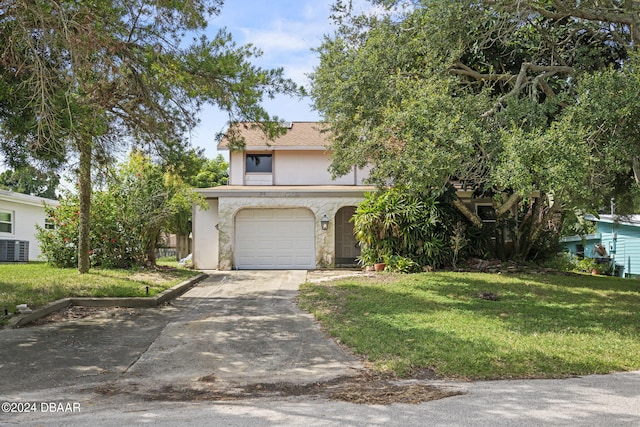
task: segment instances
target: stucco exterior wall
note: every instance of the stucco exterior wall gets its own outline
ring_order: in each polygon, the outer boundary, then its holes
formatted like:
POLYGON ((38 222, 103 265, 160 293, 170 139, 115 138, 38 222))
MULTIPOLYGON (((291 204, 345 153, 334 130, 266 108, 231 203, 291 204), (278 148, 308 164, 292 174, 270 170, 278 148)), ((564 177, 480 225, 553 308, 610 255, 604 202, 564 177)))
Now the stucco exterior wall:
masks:
POLYGON ((356 185, 355 176, 353 172, 333 180, 329 171, 329 167, 331 162, 328 153, 323 151, 278 151, 274 162, 275 172, 275 185, 356 185))
POLYGON ((333 180, 329 171, 331 161, 329 152, 322 150, 277 150, 263 152, 273 154, 273 173, 269 175, 262 174, 263 176, 252 174, 245 176, 245 154, 241 152, 230 152, 230 166, 229 185, 235 185, 357 185, 362 185, 364 180, 368 178, 370 168, 356 169, 345 175, 333 180))
POLYGON ((199 269, 210 269, 215 270, 218 266, 218 229, 219 225, 218 208, 218 199, 209 199, 207 202, 209 209, 203 210, 196 206, 194 207, 192 236, 193 240, 193 265, 199 269))
POLYGON ((229 185, 244 185, 244 153, 236 151, 231 151, 229 157, 229 185))
MULTIPOLYGON (((356 206, 362 201, 364 197, 296 197, 293 193, 291 197, 253 197, 249 198, 237 197, 220 198, 218 205, 218 270, 229 270, 234 268, 233 261, 235 234, 235 218, 240 209, 255 208, 307 208, 315 215, 315 232, 316 236, 315 247, 316 268, 332 266, 335 258, 335 213, 344 206, 356 206), (331 219, 328 230, 321 230, 320 220, 324 214, 331 219)), ((210 259, 212 254, 202 253, 200 259, 210 259)), ((206 268, 199 264, 195 264, 197 268, 206 268)), ((195 245, 200 252, 202 247, 195 245)), ((198 229, 197 234, 204 233, 198 229)), ((210 239, 215 239, 212 233, 210 239)), ((202 214, 209 215, 208 211, 202 214)))
POLYGON ((12 212, 13 218, 13 233, 7 233, 0 232, 0 239, 17 240, 24 240, 29 241, 29 261, 36 261, 41 254, 39 242, 36 238, 36 224, 44 228, 46 215, 43 206, 37 206, 2 200, 0 200, 0 210, 12 212))

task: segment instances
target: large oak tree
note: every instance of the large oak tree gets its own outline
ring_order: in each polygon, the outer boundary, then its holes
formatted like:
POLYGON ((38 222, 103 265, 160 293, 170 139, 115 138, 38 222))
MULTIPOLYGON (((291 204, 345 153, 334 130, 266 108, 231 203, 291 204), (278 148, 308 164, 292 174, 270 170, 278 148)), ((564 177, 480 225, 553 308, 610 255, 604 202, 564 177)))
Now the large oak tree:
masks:
MULTIPOLYGON (((633 205, 631 196, 638 187, 639 140, 636 136, 638 72, 635 55, 637 2, 575 2, 570 7, 559 1, 479 1, 417 0, 409 2, 373 1, 377 5, 395 7, 384 13, 354 14, 350 4, 338 0, 334 7, 337 28, 318 49, 322 61, 313 74, 312 92, 316 107, 330 124, 335 155, 332 170, 339 175, 355 165, 373 164, 372 179, 381 186, 399 185, 420 189, 442 187, 453 179, 480 195, 493 197, 498 223, 497 242, 506 240, 502 230, 509 230, 516 256, 530 257, 538 240, 563 210, 578 208, 597 209, 615 195, 626 195, 628 209, 633 205)), ((456 204, 472 223, 480 225, 480 218, 458 200, 456 204)))
POLYGON ((0 149, 12 166, 37 161, 53 168, 76 160, 80 201, 80 230, 78 268, 81 273, 89 270, 89 229, 92 165, 108 160, 117 148, 125 147, 133 142, 153 147, 159 155, 178 152, 187 145, 183 137, 196 123, 195 114, 204 103, 212 103, 229 113, 230 121, 240 120, 261 122, 268 136, 278 132, 277 118, 270 117, 261 106, 262 98, 283 92, 295 93, 295 84, 283 78, 282 70, 263 70, 252 65, 250 59, 261 53, 250 46, 236 46, 224 29, 208 39, 204 34, 208 18, 220 12, 223 0, 3 0, 0 6, 0 149))

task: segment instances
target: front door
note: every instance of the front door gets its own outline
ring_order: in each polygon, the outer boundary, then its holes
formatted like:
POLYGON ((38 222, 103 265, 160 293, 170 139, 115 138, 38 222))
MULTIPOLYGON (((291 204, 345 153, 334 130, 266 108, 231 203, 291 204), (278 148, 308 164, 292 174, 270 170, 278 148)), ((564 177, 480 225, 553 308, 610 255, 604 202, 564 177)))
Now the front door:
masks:
POLYGON ((360 254, 360 248, 354 236, 354 228, 353 224, 350 220, 355 213, 356 207, 351 206, 341 208, 336 214, 335 219, 336 234, 335 238, 336 246, 336 266, 345 265, 352 265, 356 263, 356 259, 360 254))

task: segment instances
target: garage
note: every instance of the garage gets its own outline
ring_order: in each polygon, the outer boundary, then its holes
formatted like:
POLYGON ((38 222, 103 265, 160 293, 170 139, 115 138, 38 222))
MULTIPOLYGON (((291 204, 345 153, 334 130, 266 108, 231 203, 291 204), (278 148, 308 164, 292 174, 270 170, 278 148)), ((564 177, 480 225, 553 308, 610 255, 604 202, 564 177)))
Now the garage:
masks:
POLYGON ((235 267, 241 269, 315 269, 315 223, 313 213, 307 209, 297 208, 290 209, 244 209, 238 212, 235 223, 235 244, 234 259, 235 267))

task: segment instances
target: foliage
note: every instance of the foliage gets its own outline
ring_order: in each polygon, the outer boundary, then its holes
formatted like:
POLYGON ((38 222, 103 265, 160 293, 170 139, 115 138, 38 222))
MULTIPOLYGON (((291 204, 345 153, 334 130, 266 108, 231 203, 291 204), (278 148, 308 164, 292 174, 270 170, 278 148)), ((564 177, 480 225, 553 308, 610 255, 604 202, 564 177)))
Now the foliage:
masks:
POLYGON ((364 201, 360 203, 353 217, 354 232, 362 252, 359 259, 362 264, 370 265, 380 262, 387 262, 389 270, 415 270, 423 266, 439 267, 451 261, 451 251, 447 244, 452 232, 451 215, 453 210, 447 207, 446 194, 428 193, 417 194, 398 187, 394 187, 385 191, 367 194, 364 201))
POLYGON ((567 252, 559 252, 545 261, 536 265, 551 269, 563 273, 576 272, 576 264, 578 260, 571 253, 567 252))
MULTIPOLYGON (((382 188, 398 184, 415 190, 441 188, 452 178, 477 197, 491 197, 497 215, 495 231, 505 234, 496 236, 497 255, 507 257, 506 241, 513 238, 512 255, 524 259, 539 258, 541 242, 558 229, 562 213, 580 208, 586 211, 596 211, 614 195, 628 211, 633 207, 640 183, 637 126, 638 67, 632 39, 639 35, 629 29, 623 17, 618 22, 614 16, 638 13, 637 6, 626 5, 615 13, 591 14, 584 11, 607 9, 598 2, 580 2, 568 7, 564 2, 545 2, 419 0, 410 2, 373 1, 386 6, 411 5, 374 14, 355 14, 350 2, 337 1, 333 11, 338 30, 319 45, 320 63, 313 74, 311 91, 316 106, 330 126, 334 156, 331 170, 338 175, 368 163, 372 164, 371 181, 382 188)), ((477 214, 458 203, 460 210, 471 223, 482 226, 477 214)))
POLYGON ((31 262, 15 264, 0 264, 0 309, 6 309, 12 312, 17 304, 27 303, 31 308, 37 308, 59 299, 73 297, 152 297, 192 277, 198 273, 191 270, 179 269, 165 269, 156 271, 142 270, 97 269, 86 275, 79 275, 76 270, 56 268, 41 262, 31 262), (145 291, 149 286, 149 294, 145 291))
MULTIPOLYGON (((93 197, 92 221, 93 225, 90 236, 90 258, 92 266, 99 266, 107 268, 129 268, 140 263, 144 255, 141 239, 134 233, 131 225, 125 216, 121 216, 121 208, 113 194, 106 192, 94 192, 93 197)), ((40 243, 43 258, 51 265, 62 268, 71 268, 77 265, 78 247, 79 204, 77 196, 66 194, 60 201, 59 207, 46 207, 48 216, 52 219, 54 229, 48 229, 38 227, 37 237, 40 243)))
MULTIPOLYGON (((187 185, 198 188, 208 188, 228 184, 228 164, 221 154, 211 160, 205 157, 202 149, 186 152, 174 163, 162 165, 163 169, 169 172, 174 180, 181 180, 187 185)), ((192 229, 192 206, 188 203, 188 197, 175 209, 170 218, 166 231, 176 234, 176 260, 182 259, 187 256, 189 252, 188 240, 192 229)), ((176 201, 183 197, 179 194, 174 196, 176 201)), ((201 207, 206 206, 200 202, 201 207)))
POLYGON ((613 261, 609 259, 601 258, 585 258, 581 259, 573 259, 573 270, 577 272, 586 273, 593 273, 591 272, 596 271, 600 274, 609 276, 613 276, 615 272, 615 265, 613 261))
POLYGON ((189 178, 187 182, 193 187, 202 188, 208 188, 227 184, 228 180, 228 163, 224 160, 223 156, 219 154, 216 158, 210 159, 205 159, 197 173, 189 178))
POLYGON ((193 148, 188 150, 183 150, 177 153, 172 153, 168 157, 158 159, 163 170, 179 177, 189 185, 198 188, 208 188, 227 184, 228 180, 228 164, 220 154, 212 159, 208 159, 204 153, 204 149, 200 148, 196 149, 193 148))
POLYGON ((317 317, 329 333, 372 363, 376 370, 391 370, 400 376, 410 377, 427 369, 439 377, 465 379, 558 378, 640 369, 640 334, 638 281, 587 275, 526 275, 463 273, 423 273, 414 275, 391 275, 317 283, 302 284, 300 292, 301 305, 317 317), (498 299, 488 301, 480 296, 493 293, 498 299))
MULTIPOLYGON (((155 255, 156 243, 162 230, 168 227, 175 214, 190 209, 194 203, 202 203, 200 197, 177 177, 162 172, 161 168, 139 152, 133 152, 127 162, 120 165, 109 178, 107 190, 93 192, 91 216, 92 225, 90 236, 90 260, 92 266, 124 268, 142 265, 155 265, 155 255)), ((38 234, 44 258, 53 265, 67 268, 77 265, 77 256, 79 217, 79 204, 77 196, 68 194, 61 199, 58 207, 47 208, 55 226, 52 230, 39 228, 38 234)))
POLYGON ((410 258, 402 256, 394 255, 393 256, 384 258, 385 265, 385 271, 393 272, 398 273, 416 273, 422 271, 422 266, 410 258))
POLYGON ((141 2, 137 0, 85 2, 66 0, 54 2, 35 2, 27 0, 12 0, 0 3, 0 149, 12 167, 39 160, 54 168, 62 167, 71 159, 78 160, 78 184, 80 211, 78 247, 78 269, 82 274, 89 270, 90 207, 93 165, 108 162, 120 148, 133 142, 137 148, 147 148, 170 163, 188 149, 187 133, 197 124, 196 113, 206 103, 214 104, 229 115, 230 121, 259 122, 267 135, 272 137, 282 131, 277 117, 271 117, 262 106, 263 98, 280 93, 298 94, 298 89, 293 82, 284 78, 282 69, 264 70, 251 64, 250 60, 261 53, 251 46, 236 46, 226 30, 219 30, 211 39, 204 35, 208 19, 220 12, 222 0, 198 0, 141 2))
POLYGON ((56 190, 59 184, 60 180, 59 176, 55 172, 49 171, 45 172, 39 170, 33 166, 29 165, 25 165, 12 170, 6 170, 0 173, 0 188, 20 193, 51 199, 57 199, 56 190))
POLYGON ((584 259, 576 260, 575 263, 575 268, 580 272, 590 273, 595 269, 597 268, 596 260, 592 258, 582 258, 584 259))

